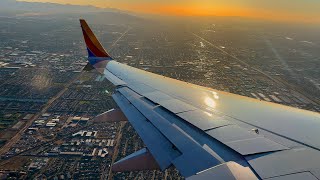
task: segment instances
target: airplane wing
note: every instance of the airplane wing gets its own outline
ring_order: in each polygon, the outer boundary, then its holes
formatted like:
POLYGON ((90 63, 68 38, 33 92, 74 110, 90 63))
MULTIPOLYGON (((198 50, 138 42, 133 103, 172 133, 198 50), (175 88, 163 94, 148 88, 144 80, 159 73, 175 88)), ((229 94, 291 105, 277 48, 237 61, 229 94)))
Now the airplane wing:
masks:
MULTIPOLYGON (((136 152, 117 162, 111 167, 115 171, 121 171, 155 169, 165 170, 171 166, 175 166, 183 176, 189 179, 262 179, 275 180, 300 179, 311 180, 320 179, 320 118, 319 113, 312 112, 254 99, 199 86, 158 75, 125 65, 113 60, 100 44, 84 20, 80 20, 89 54, 88 62, 116 86, 113 98, 120 108, 121 112, 133 126, 147 147, 136 152)), ((109 111, 98 116, 97 118, 106 118, 109 111)))

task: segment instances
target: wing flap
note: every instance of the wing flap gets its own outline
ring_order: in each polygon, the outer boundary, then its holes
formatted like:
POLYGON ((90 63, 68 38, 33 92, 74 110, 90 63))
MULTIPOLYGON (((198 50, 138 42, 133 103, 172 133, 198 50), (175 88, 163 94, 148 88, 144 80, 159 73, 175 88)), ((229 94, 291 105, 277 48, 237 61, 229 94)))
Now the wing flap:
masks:
MULTIPOLYGON (((126 87, 121 87, 116 94, 121 93, 129 102, 133 106, 156 128, 160 131, 162 135, 166 137, 172 144, 181 154, 174 159, 172 159, 172 162, 179 171, 184 177, 188 177, 200 171, 222 163, 199 144, 190 136, 176 125, 171 123, 153 110, 158 107, 158 105, 139 95, 133 91, 126 87), (188 164, 197 164, 194 166, 188 166, 188 164)), ((128 118, 130 122, 130 117, 128 117, 128 118)))
MULTIPOLYGON (((172 156, 167 157, 166 166, 160 164, 161 170, 171 164, 175 166, 184 177, 190 177, 198 172, 223 163, 220 156, 215 153, 209 146, 205 148, 201 145, 187 133, 177 125, 172 123, 163 117, 157 109, 162 106, 155 103, 137 93, 126 86, 122 86, 117 88, 114 98, 117 103, 142 138, 145 143, 158 163, 160 157, 164 156, 155 151, 156 147, 161 146, 161 144, 154 144, 151 141, 147 142, 146 134, 149 135, 150 131, 141 128, 146 121, 152 127, 153 131, 157 131, 159 137, 168 141, 171 146, 166 147, 166 151, 173 151, 172 156), (140 117, 140 121, 130 119, 136 119, 136 117, 140 117), (186 164, 194 164, 194 166, 190 166, 186 164), (132 114, 133 111, 137 114, 132 114), (126 105, 123 105, 124 101, 126 105)), ((283 146, 256 134, 247 131, 236 125, 232 125, 227 121, 223 121, 223 116, 217 115, 213 118, 213 122, 222 122, 221 124, 217 123, 216 126, 212 126, 213 124, 209 127, 216 127, 203 132, 212 138, 221 142, 221 146, 225 145, 226 146, 242 155, 246 155, 288 149, 287 147, 283 146), (254 150, 258 148, 258 152, 254 150)), ((183 113, 201 112, 202 111, 197 109, 183 113)), ((168 111, 178 118, 180 113, 177 113, 168 111)), ((162 107, 164 111, 167 108, 162 107)), ((236 157, 235 160, 239 160, 236 157)), ((189 122, 184 119, 184 121, 189 122)))
MULTIPOLYGON (((190 123, 195 125, 200 128, 204 129, 208 124, 210 128, 214 127, 214 129, 206 132, 206 133, 242 155, 257 154, 257 153, 270 152, 289 149, 282 145, 258 135, 256 133, 252 133, 236 125, 229 125, 230 123, 226 121, 222 120, 215 120, 214 118, 210 121, 206 121, 205 125, 197 124, 194 122, 199 122, 198 118, 190 123)), ((144 116, 152 122, 155 127, 159 129, 161 133, 165 135, 171 142, 177 146, 180 151, 184 150, 179 148, 178 144, 182 142, 176 141, 174 139, 170 139, 169 135, 171 127, 170 124, 163 124, 167 121, 165 119, 157 115, 158 114, 152 110, 158 105, 148 100, 144 97, 134 92, 127 87, 124 87, 117 90, 126 97, 144 116)), ((176 102, 178 101, 169 101, 171 102, 170 106, 174 106, 181 107, 182 100, 177 105, 176 102)), ((190 110, 186 113, 193 113, 193 109, 189 109, 189 105, 186 105, 181 108, 187 107, 183 110, 190 110)), ((180 109, 175 108, 176 111, 171 112, 176 113, 180 109)), ((185 120, 188 122, 187 117, 192 117, 187 115, 185 120)), ((192 147, 192 144, 188 144, 188 146, 192 147)), ((167 109, 166 107, 163 108, 167 109)))
POLYGON ((221 164, 219 160, 214 158, 207 152, 202 148, 196 148, 194 149, 189 149, 188 151, 184 151, 184 153, 173 161, 174 166, 175 166, 184 177, 189 177, 199 172, 214 166, 221 164))
POLYGON ((171 147, 173 146, 158 130, 158 129, 153 126, 126 98, 119 93, 116 93, 112 96, 125 115, 129 121, 135 129, 145 144, 148 148, 162 170, 166 169, 171 165, 171 161, 177 157, 180 153, 171 147))

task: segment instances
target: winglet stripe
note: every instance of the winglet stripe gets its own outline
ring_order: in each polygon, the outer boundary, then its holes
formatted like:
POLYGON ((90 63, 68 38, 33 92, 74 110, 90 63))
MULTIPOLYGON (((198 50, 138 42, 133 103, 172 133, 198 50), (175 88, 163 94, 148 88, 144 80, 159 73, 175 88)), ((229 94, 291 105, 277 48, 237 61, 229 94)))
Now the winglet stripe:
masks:
POLYGON ((85 20, 81 19, 80 22, 82 29, 84 37, 87 47, 92 53, 98 57, 110 57, 109 55, 104 49, 92 31, 88 25, 85 20))

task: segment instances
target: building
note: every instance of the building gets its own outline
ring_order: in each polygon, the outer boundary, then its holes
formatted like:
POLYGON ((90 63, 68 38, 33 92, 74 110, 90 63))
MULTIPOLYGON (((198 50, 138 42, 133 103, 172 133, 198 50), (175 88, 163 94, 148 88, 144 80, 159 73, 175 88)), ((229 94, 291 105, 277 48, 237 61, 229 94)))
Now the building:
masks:
POLYGON ((58 124, 52 122, 48 122, 46 125, 46 127, 54 127, 58 124))

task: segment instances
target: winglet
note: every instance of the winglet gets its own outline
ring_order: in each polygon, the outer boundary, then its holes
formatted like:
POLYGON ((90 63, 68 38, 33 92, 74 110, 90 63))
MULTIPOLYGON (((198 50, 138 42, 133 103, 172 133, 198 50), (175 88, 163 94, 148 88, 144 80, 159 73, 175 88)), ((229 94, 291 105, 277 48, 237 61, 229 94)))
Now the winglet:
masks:
POLYGON ((85 20, 81 19, 80 18, 80 22, 83 34, 87 49, 88 53, 88 60, 89 62, 87 66, 86 66, 84 70, 90 70, 93 68, 95 68, 98 72, 103 73, 105 68, 107 64, 110 60, 114 60, 112 58, 105 50, 92 31, 88 25, 85 20))
POLYGON ((90 57, 107 57, 111 58, 110 56, 105 50, 102 46, 101 44, 96 37, 88 25, 85 20, 81 19, 80 18, 81 29, 82 27, 83 34, 88 51, 89 58, 90 57))

